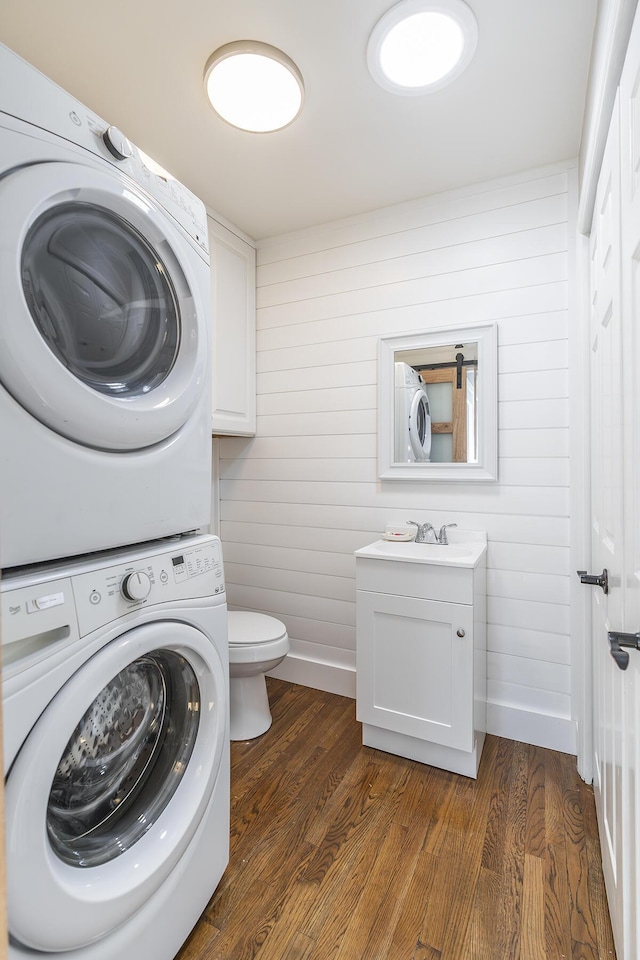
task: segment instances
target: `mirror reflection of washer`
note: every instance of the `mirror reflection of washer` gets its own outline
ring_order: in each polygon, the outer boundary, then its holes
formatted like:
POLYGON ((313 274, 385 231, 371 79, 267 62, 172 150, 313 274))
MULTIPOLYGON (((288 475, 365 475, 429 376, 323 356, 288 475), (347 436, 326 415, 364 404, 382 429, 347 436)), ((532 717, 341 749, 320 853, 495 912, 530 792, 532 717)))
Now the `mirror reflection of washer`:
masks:
POLYGON ((430 461, 431 447, 431 421, 429 401, 425 386, 416 370, 405 362, 395 362, 395 462, 420 462, 430 461))
POLYGON ((207 525, 210 514, 210 276, 205 207, 181 183, 153 172, 136 146, 0 43, 0 289, 3 295, 0 316, 0 473, 4 482, 0 508, 0 566, 6 568, 151 540, 207 525))
POLYGON ((220 543, 216 536, 183 536, 136 548, 108 552, 66 564, 53 563, 9 573, 2 581, 4 754, 8 892, 9 960, 111 960, 138 956, 172 960, 212 896, 229 859, 229 756, 227 612, 220 543))

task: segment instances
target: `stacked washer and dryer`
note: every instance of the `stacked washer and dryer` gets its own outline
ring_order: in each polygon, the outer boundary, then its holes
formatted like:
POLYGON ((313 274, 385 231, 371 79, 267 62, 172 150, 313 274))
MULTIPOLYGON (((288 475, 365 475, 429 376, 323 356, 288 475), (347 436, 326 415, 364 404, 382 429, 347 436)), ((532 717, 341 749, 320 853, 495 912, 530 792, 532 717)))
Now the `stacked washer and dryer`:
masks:
POLYGON ((395 370, 394 453, 396 462, 430 462, 432 439, 430 405, 426 387, 417 370, 405 362, 395 361, 395 370))
POLYGON ((10 960, 55 956, 64 960, 111 960, 115 957, 173 958, 209 900, 227 864, 229 836, 229 747, 227 610, 220 542, 200 531, 210 519, 209 260, 204 206, 180 184, 151 170, 148 161, 124 137, 5 47, 0 45, 0 538, 4 751, 10 960))

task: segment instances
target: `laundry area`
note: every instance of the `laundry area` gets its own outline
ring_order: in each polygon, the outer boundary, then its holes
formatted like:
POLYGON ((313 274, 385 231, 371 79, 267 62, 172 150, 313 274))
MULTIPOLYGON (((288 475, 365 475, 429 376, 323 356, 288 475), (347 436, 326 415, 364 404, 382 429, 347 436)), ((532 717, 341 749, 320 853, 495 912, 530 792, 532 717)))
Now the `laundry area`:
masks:
POLYGON ((0 868, 0 960, 371 960, 551 960, 592 956, 636 960, 640 953, 640 430, 637 264, 640 247, 640 17, 636 0, 454 0, 202 1, 181 8, 162 0, 89 7, 79 1, 10 0, 0 17, 0 597, 3 856, 0 868))

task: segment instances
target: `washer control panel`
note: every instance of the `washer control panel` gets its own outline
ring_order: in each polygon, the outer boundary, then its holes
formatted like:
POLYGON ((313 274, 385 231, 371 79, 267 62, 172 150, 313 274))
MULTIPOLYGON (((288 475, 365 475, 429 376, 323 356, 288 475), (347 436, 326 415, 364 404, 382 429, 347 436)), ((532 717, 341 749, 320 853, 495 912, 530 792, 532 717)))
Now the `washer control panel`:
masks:
POLYGON ((19 574, 7 576, 1 583, 3 633, 2 638, 5 663, 11 660, 11 647, 19 641, 24 655, 24 640, 35 647, 63 637, 84 636, 96 629, 145 607, 166 604, 181 600, 200 600, 226 602, 221 544, 217 537, 207 535, 184 537, 160 541, 151 550, 149 545, 101 554, 90 560, 78 560, 64 565, 50 564, 19 574))
POLYGON ((72 577, 73 590, 81 635, 139 608, 173 601, 224 596, 225 590, 221 547, 217 537, 193 538, 183 544, 177 544, 175 549, 153 555, 132 556, 122 563, 96 569, 72 577))

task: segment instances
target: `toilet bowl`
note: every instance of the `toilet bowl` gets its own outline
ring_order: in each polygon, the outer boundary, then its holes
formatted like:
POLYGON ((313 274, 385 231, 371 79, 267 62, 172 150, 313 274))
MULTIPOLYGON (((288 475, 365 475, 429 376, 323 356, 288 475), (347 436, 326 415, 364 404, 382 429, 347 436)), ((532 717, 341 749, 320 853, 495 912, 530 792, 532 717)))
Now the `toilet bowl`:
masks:
POLYGON ((285 625, 275 618, 263 614, 240 611, 228 611, 230 695, 230 737, 231 741, 252 739, 262 734, 271 726, 272 720, 266 686, 265 673, 278 665, 289 652, 289 641, 285 625))

